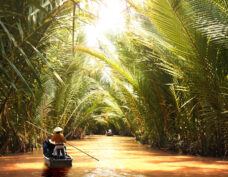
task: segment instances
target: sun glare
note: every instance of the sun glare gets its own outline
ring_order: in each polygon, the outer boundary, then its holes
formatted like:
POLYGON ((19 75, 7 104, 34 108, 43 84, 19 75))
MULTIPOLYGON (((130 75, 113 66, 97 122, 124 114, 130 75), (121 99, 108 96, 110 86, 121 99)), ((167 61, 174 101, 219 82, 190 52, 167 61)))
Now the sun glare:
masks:
POLYGON ((87 45, 91 47, 98 47, 100 42, 106 45, 110 45, 107 38, 106 39, 106 34, 117 34, 123 31, 125 27, 125 19, 124 14, 123 12, 126 7, 126 2, 125 2, 121 0, 102 0, 102 3, 96 4, 94 2, 94 8, 95 8, 97 12, 98 18, 93 24, 86 25, 85 30, 86 35, 87 45))
MULTIPOLYGON (((125 30, 125 19, 124 12, 127 6, 126 2, 123 0, 102 0, 98 3, 92 2, 92 7, 95 11, 95 14, 97 14, 97 20, 92 23, 94 24, 90 24, 86 25, 84 30, 86 35, 86 42, 88 47, 94 48, 97 50, 99 50, 100 45, 105 46, 112 54, 115 58, 119 58, 115 54, 115 47, 110 41, 107 36, 107 34, 115 35, 119 34, 125 30)), ((111 82, 111 73, 112 73, 109 67, 104 66, 102 69, 102 80, 106 82, 111 82)), ((95 66, 96 64, 95 65, 96 60, 91 59, 90 62, 91 66, 95 66)))

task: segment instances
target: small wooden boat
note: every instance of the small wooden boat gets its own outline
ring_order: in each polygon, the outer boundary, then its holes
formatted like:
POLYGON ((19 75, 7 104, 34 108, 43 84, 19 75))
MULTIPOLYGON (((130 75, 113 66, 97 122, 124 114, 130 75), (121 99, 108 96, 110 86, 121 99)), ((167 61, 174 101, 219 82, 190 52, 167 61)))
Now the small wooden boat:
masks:
POLYGON ((110 129, 106 132, 106 136, 113 136, 112 130, 110 129))
MULTIPOLYGON (((54 144, 48 139, 44 141, 43 150, 44 160, 48 167, 53 168, 61 168, 70 167, 72 166, 72 162, 73 158, 65 152, 65 156, 61 156, 58 158, 57 159, 57 154, 55 154, 55 144, 54 144)), ((65 151, 65 147, 64 150, 65 151)))
POLYGON ((111 133, 107 133, 106 136, 113 136, 113 134, 111 133))
POLYGON ((47 164, 48 167, 53 168, 59 168, 72 167, 72 162, 73 158, 69 155, 66 155, 64 159, 59 158, 61 159, 59 159, 54 157, 48 157, 44 155, 44 159, 46 164, 47 164))

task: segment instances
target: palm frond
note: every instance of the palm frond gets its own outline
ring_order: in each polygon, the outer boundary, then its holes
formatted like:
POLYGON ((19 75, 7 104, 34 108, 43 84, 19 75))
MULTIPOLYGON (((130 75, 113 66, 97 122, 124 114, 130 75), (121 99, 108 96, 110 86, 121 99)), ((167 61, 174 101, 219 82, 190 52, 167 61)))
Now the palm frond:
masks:
POLYGON ((228 49, 228 11, 227 6, 221 7, 222 6, 216 3, 219 3, 213 0, 200 0, 198 1, 189 1, 189 3, 192 7, 190 13, 194 13, 195 15, 195 22, 193 25, 195 29, 200 31, 208 37, 213 42, 215 42, 220 45, 228 49))
POLYGON ((104 61, 108 64, 114 69, 117 71, 126 79, 133 85, 134 85, 135 88, 138 88, 138 85, 131 73, 119 63, 118 64, 117 60, 114 60, 110 58, 106 57, 107 56, 97 51, 89 49, 89 48, 84 47, 80 46, 73 47, 75 48, 73 49, 77 50, 87 53, 100 59, 104 61))

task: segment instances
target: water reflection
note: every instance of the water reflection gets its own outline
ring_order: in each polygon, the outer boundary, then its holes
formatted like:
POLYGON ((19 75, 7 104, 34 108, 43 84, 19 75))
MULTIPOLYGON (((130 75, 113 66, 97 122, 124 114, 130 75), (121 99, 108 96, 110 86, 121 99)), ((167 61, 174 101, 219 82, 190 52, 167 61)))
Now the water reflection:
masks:
POLYGON ((71 168, 49 168, 45 163, 45 165, 42 172, 41 176, 44 177, 67 177, 68 173, 70 169, 71 168))

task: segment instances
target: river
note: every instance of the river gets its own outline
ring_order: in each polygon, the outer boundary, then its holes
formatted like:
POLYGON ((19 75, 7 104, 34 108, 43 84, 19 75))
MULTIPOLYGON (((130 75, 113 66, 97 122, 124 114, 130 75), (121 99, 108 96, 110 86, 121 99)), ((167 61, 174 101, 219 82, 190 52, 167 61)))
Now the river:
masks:
POLYGON ((44 163, 42 154, 42 150, 21 154, 12 155, 0 157, 0 163, 1 167, 0 174, 1 177, 25 177, 40 176, 49 177, 53 176, 58 177, 94 177, 98 176, 107 177, 119 177, 123 176, 142 177, 219 177, 228 177, 228 161, 224 161, 216 158, 205 158, 193 156, 179 155, 149 148, 147 145, 141 145, 137 143, 133 137, 109 136, 93 135, 81 140, 70 141, 70 143, 100 160, 99 162, 91 158, 71 147, 67 147, 67 152, 74 158, 72 167, 64 169, 49 169, 44 163))

